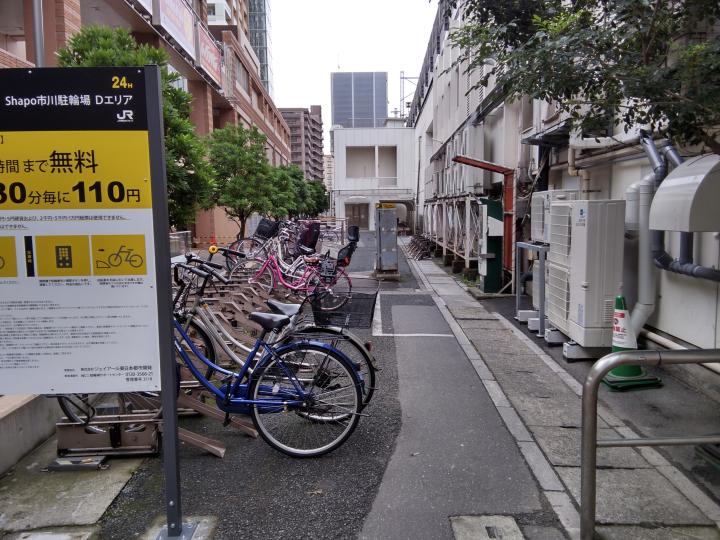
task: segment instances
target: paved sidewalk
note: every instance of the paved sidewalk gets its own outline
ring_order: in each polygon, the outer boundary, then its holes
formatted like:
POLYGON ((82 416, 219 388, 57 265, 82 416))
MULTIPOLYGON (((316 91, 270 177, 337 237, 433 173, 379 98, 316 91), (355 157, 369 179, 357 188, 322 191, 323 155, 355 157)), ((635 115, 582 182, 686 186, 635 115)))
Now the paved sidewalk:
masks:
MULTIPOLYGON (((419 282, 433 294, 433 299, 449 321, 451 330, 467 355, 538 482, 546 499, 550 502, 566 532, 572 538, 579 537, 580 434, 581 384, 504 317, 484 309, 482 304, 466 292, 466 288, 433 261, 408 261, 419 282)), ((720 506, 658 452, 647 447, 640 449, 598 449, 598 475, 597 530, 606 538, 690 538, 719 539, 720 506)), ((601 404, 599 410, 599 438, 633 438, 639 436, 601 404)))

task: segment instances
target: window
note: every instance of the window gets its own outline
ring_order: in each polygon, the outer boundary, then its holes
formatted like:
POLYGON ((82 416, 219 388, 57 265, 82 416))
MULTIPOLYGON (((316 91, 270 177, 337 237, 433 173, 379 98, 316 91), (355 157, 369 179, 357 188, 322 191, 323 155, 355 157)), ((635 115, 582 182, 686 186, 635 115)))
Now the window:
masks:
POLYGON ((382 146, 378 148, 378 176, 381 178, 397 178, 397 146, 382 146))
POLYGON ((346 147, 346 176, 349 178, 372 178, 376 177, 375 147, 372 146, 366 147, 357 146, 359 147, 346 147))

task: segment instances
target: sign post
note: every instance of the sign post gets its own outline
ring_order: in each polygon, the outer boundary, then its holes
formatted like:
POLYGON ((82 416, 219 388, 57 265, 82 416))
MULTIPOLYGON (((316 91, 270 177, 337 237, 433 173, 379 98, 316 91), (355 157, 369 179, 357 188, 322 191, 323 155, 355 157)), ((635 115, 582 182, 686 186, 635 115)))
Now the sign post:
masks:
POLYGON ((0 324, 0 393, 54 394, 162 391, 168 537, 183 535, 179 479, 176 403, 177 378, 173 351, 167 204, 161 99, 160 72, 158 66, 134 67, 15 69, 0 70, 0 324))

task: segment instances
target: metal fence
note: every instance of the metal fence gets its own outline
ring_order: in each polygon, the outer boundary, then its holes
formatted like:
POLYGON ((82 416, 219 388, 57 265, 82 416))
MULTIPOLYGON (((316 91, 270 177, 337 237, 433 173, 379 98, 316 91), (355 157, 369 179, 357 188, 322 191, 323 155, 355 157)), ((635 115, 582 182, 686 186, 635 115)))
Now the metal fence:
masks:
POLYGON ((182 255, 191 251, 192 243, 191 231, 179 231, 177 232, 171 232, 169 236, 170 244, 170 253, 171 257, 182 255))

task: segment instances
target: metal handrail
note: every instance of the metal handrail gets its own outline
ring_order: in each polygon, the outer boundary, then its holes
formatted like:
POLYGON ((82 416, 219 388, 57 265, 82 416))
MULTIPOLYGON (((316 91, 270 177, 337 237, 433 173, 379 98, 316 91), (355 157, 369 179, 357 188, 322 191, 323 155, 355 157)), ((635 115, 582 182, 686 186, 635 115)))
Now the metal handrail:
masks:
POLYGON ((696 436, 665 438, 646 438, 607 440, 597 441, 597 424, 598 390, 603 378, 610 370, 622 365, 657 366, 665 364, 695 364, 720 362, 720 349, 700 349, 696 350, 661 351, 627 351, 612 353, 598 360, 591 369, 585 381, 582 398, 581 490, 581 540, 592 540, 594 536, 596 509, 596 483, 597 447, 665 446, 669 446, 720 443, 720 436, 696 436))

